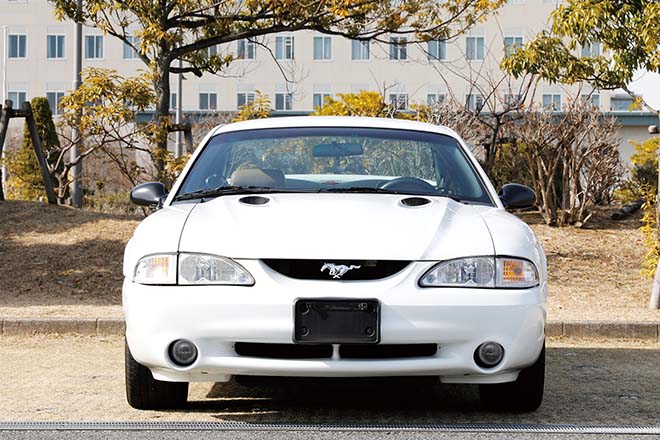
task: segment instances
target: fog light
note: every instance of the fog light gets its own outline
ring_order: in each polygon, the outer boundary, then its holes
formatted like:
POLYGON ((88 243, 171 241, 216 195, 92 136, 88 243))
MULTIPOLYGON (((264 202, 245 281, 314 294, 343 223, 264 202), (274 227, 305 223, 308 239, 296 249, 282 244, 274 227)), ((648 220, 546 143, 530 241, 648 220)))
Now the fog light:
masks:
POLYGON ((497 365, 502 361, 504 354, 504 348, 499 344, 495 342, 487 342, 480 345, 475 352, 474 357, 476 363, 480 366, 486 368, 491 368, 497 365))
POLYGON ((189 366, 196 360, 198 351, 195 345, 190 341, 182 339, 175 341, 170 345, 169 354, 172 361, 176 364, 180 366, 189 366))

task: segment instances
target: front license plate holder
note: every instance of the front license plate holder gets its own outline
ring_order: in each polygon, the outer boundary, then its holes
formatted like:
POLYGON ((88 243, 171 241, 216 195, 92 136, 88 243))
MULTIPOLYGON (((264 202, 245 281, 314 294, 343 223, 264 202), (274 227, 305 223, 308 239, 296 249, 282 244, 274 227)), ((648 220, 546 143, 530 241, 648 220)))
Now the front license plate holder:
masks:
POLYGON ((294 305, 295 320, 294 327, 294 343, 304 343, 359 344, 377 344, 380 340, 380 304, 378 300, 372 299, 298 299, 294 305))

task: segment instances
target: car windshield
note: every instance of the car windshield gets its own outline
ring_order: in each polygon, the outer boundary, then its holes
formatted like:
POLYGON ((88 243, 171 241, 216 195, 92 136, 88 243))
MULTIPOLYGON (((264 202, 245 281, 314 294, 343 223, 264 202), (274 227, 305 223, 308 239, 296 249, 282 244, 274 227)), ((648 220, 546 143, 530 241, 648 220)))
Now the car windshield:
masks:
POLYGON ((457 141, 450 136, 418 131, 371 128, 301 127, 251 130, 223 133, 212 137, 191 168, 177 194, 176 200, 243 192, 357 192, 390 193, 448 197, 465 202, 493 204, 479 176, 457 141))

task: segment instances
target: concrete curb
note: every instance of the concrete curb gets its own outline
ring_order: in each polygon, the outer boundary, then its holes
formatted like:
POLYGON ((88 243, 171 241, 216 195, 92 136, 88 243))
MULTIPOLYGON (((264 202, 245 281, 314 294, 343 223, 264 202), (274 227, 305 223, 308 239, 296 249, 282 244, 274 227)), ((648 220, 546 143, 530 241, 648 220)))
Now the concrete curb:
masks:
MULTIPOLYGON (((0 335, 7 336, 28 336, 42 334, 70 334, 107 336, 124 334, 125 326, 124 320, 120 318, 0 318, 0 335)), ((639 339, 660 342, 660 322, 628 322, 606 321, 548 321, 545 330, 547 336, 556 337, 600 338, 611 339, 639 339)))
POLYGON ((40 334, 66 334, 89 335, 107 336, 114 335, 123 335, 125 327, 124 320, 118 318, 114 319, 110 318, 0 318, 2 321, 2 330, 1 334, 4 336, 28 336, 40 334))

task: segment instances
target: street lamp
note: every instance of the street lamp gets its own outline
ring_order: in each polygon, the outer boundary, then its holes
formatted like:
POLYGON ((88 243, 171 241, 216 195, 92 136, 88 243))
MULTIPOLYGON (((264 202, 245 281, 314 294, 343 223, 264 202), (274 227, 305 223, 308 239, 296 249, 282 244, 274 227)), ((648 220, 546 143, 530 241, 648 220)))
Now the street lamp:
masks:
MULTIPOLYGON (((7 71, 8 49, 8 44, 7 25, 2 25, 3 31, 3 71, 2 90, 2 94, 0 98, 0 102, 4 102, 4 100, 8 98, 7 81, 7 71)), ((1 179, 1 183, 3 190, 3 194, 6 194, 7 173, 4 159, 5 159, 4 145, 0 145, 0 151, 2 151, 1 160, 2 163, 0 172, 2 173, 1 179)))
MULTIPOLYGON (((73 145, 70 151, 70 160, 75 163, 71 170, 71 178, 70 189, 72 205, 77 208, 82 208, 82 190, 80 181, 82 172, 82 160, 79 156, 79 149, 81 142, 81 134, 78 129, 78 121, 73 125, 72 133, 73 145)), ((75 92, 80 87, 81 83, 82 53, 82 23, 77 21, 75 29, 75 43, 74 66, 74 75, 73 88, 75 92)), ((82 15, 82 0, 77 1, 78 20, 82 15)))
MULTIPOLYGON (((653 284, 649 306, 649 308, 654 309, 660 309, 660 259, 656 268, 656 273, 653 284)), ((658 208, 658 218, 660 218, 660 159, 658 165, 659 176, 658 183, 658 190, 657 195, 659 199, 656 200, 656 204, 658 208)), ((648 125, 648 131, 650 135, 655 135, 659 134, 658 125, 648 125)))

